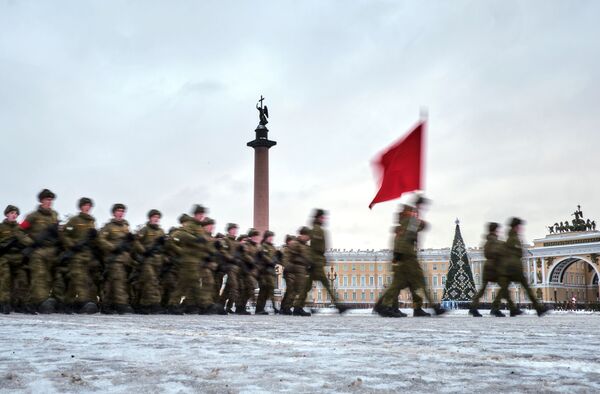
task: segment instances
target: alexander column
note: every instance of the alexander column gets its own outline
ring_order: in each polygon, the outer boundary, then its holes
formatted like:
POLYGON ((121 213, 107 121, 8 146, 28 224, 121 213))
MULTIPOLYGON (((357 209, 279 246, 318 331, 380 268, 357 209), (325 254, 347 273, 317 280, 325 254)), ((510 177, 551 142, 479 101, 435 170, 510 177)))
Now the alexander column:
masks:
POLYGON ((253 227, 262 232, 269 229, 269 149, 277 143, 268 139, 268 130, 266 126, 268 122, 268 110, 267 106, 263 104, 264 99, 261 94, 260 100, 257 102, 256 107, 259 112, 259 124, 255 130, 256 135, 255 139, 247 143, 247 146, 254 148, 255 152, 254 179, 254 222, 253 227))

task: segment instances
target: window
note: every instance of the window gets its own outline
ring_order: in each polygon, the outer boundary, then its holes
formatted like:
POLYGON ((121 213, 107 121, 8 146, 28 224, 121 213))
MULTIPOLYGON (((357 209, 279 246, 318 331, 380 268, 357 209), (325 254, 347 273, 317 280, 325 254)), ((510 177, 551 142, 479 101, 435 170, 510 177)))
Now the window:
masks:
POLYGON ((434 291, 433 294, 434 301, 438 301, 438 292, 436 291, 434 291))
POLYGON ((378 284, 379 286, 383 286, 383 278, 382 276, 378 276, 378 284))
POLYGON ((437 276, 433 276, 432 279, 433 281, 433 285, 434 287, 438 286, 438 278, 437 276))
POLYGON ((352 300, 354 300, 355 302, 356 298, 356 292, 353 292, 352 295, 352 300))
POLYGON ((336 276, 335 280, 334 278, 334 284, 336 287, 339 286, 339 276, 336 276))
POLYGON ((383 269, 382 265, 380 263, 378 266, 378 271, 382 271, 383 269))
POLYGON ((446 270, 446 264, 444 263, 442 263, 441 271, 442 269, 442 271, 446 270))
POLYGON ((352 276, 352 286, 355 287, 357 286, 356 276, 352 276))
POLYGON ((361 300, 364 300, 362 301, 366 300, 366 296, 365 292, 362 292, 361 295, 361 300))
POLYGON ((446 277, 444 274, 442 277, 442 285, 445 285, 446 281, 446 277))
POLYGON ((437 270, 437 264, 433 264, 433 270, 437 270))
POLYGON ((356 270, 356 266, 353 262, 352 266, 352 270, 355 271, 356 270))
POLYGON ((375 277, 371 276, 369 278, 369 284, 370 286, 374 286, 374 278, 375 277))
POLYGON ((391 276, 387 276, 386 279, 387 284, 391 284, 392 280, 391 276))
POLYGON ((361 264, 361 270, 364 271, 365 269, 365 264, 361 264))
POLYGON ((348 285, 348 276, 344 276, 343 279, 343 284, 346 288, 348 285))
POLYGON ((318 291, 317 294, 317 300, 320 301, 321 301, 322 295, 321 296, 321 291, 318 291))
POLYGON ((480 276, 481 275, 477 274, 475 276, 475 283, 476 285, 480 285, 481 284, 480 281, 480 276))
POLYGON ((361 286, 364 287, 366 286, 365 280, 365 276, 361 276, 361 286))
POLYGON ((347 292, 344 292, 344 300, 347 300, 348 298, 347 292))
POLYGON ((370 292, 370 300, 374 300, 374 292, 370 292))

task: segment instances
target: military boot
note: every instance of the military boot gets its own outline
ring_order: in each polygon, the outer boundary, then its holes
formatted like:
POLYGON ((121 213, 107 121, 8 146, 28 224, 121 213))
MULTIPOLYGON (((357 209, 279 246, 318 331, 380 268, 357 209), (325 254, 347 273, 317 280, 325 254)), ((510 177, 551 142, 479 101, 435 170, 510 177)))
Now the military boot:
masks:
POLYGON ((263 309, 259 310, 257 310, 255 311, 255 315, 268 315, 268 312, 267 312, 263 309))
POLYGON ((307 312, 302 308, 295 307, 293 311, 293 315, 296 316, 300 316, 307 317, 311 316, 311 313, 307 312))
POLYGON ((134 312, 133 308, 128 304, 117 304, 116 306, 115 304, 115 309, 118 314, 133 314, 134 312))
POLYGON ((429 317, 432 315, 421 308, 415 308, 413 311, 413 317, 429 317))
POLYGON ((510 317, 514 317, 523 314, 523 311, 520 309, 517 308, 515 309, 510 310, 510 317))
POLYGON ((539 306, 536 311, 539 318, 540 317, 541 317, 548 312, 549 312, 549 308, 547 306, 543 305, 539 306))
POLYGON ((346 312, 346 311, 350 309, 348 306, 338 303, 337 302, 336 307, 337 309, 340 314, 342 314, 346 312))
POLYGON ((0 313, 5 314, 10 314, 11 309, 10 304, 6 303, 7 304, 0 304, 0 313))
POLYGON ((477 309, 478 308, 470 308, 468 312, 468 313, 474 317, 482 317, 482 316, 477 309))
POLYGON ((38 308, 38 312, 41 314, 50 314, 55 313, 56 309, 56 300, 52 298, 48 298, 48 299, 41 303, 39 307, 38 308))
POLYGON ((187 314, 198 314, 200 313, 200 309, 198 306, 192 305, 188 305, 184 307, 184 313, 187 314))
POLYGON ((179 305, 169 305, 167 309, 167 313, 171 315, 182 315, 185 313, 179 305))
POLYGON ((216 304, 215 305, 216 313, 219 315, 227 315, 228 313, 225 309, 223 305, 219 303, 218 303, 216 304))
POLYGON ((140 305, 137 309, 136 307, 136 312, 137 314, 148 315, 150 314, 150 306, 146 305, 140 305))
POLYGON ((435 314, 439 316, 447 312, 447 310, 439 305, 437 305, 433 307, 435 314))
POLYGON ((282 315, 292 315, 293 313, 291 309, 289 308, 281 308, 280 313, 282 315))
POLYGON ((239 307, 239 309, 237 305, 236 304, 236 309, 235 313, 239 315, 251 315, 251 313, 247 311, 245 307, 243 306, 239 307))
POLYGON ((399 308, 394 308, 396 309, 392 309, 392 317, 407 317, 408 315, 402 312, 399 308))
POLYGON ((36 315, 38 314, 37 310, 37 306, 33 304, 26 304, 24 307, 24 311, 23 313, 27 314, 36 315))
POLYGON ((496 317, 505 317, 505 314, 503 313, 498 309, 492 309, 490 312, 490 314, 496 317))
POLYGON ((98 313, 99 310, 97 304, 93 302, 86 302, 77 312, 77 313, 82 314, 93 314, 98 313))
POLYGON ((101 313, 104 314, 112 315, 117 313, 113 305, 111 304, 102 304, 101 309, 101 313))

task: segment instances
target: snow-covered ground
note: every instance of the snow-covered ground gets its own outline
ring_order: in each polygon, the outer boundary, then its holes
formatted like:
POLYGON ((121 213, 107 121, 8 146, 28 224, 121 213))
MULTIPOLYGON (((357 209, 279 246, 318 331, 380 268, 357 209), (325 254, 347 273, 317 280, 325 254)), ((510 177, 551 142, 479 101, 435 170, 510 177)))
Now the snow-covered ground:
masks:
POLYGON ((473 318, 458 310, 438 318, 413 318, 389 319, 358 312, 341 316, 324 312, 309 318, 270 316, 80 316, 50 315, 46 316, 0 315, 0 391, 51 392, 241 392, 465 392, 600 392, 600 314, 556 313, 540 318, 530 314, 513 318, 473 318))

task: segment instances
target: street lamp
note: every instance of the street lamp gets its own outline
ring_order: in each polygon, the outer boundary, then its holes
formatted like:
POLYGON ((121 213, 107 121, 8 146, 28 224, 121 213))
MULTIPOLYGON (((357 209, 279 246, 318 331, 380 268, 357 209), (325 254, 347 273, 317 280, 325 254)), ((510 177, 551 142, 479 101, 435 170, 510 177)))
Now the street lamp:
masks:
MULTIPOLYGON (((337 280, 337 272, 335 272, 334 267, 330 265, 330 271, 326 273, 327 278, 330 282, 331 293, 336 295, 335 282, 336 278, 337 280)), ((333 304, 333 300, 331 297, 330 302, 332 306, 333 304)))

